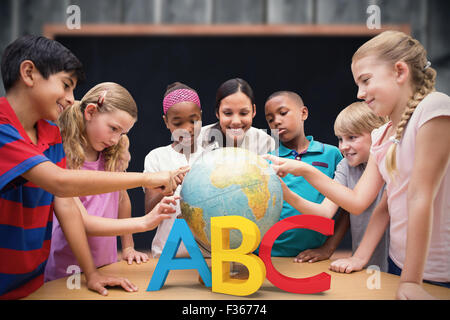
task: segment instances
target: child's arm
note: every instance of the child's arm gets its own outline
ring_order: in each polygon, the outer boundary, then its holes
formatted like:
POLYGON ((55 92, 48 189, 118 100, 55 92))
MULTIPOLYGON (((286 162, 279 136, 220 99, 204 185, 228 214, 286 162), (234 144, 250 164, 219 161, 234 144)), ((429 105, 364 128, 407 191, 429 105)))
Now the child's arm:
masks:
POLYGON ((170 195, 182 181, 189 168, 185 167, 177 170, 147 173, 109 172, 85 170, 72 170, 62 169, 50 161, 46 161, 35 166, 23 174, 24 178, 41 187, 45 190, 59 197, 69 197, 89 195, 105 193, 142 186, 149 188, 155 188, 159 189, 166 195, 170 195))
POLYGON ((382 237, 388 225, 390 220, 387 203, 387 195, 385 190, 380 201, 372 213, 366 230, 359 246, 352 257, 338 260, 331 263, 330 270, 337 272, 346 273, 362 270, 369 260, 382 237))
POLYGON ((175 213, 177 211, 170 205, 176 205, 176 201, 180 197, 164 197, 151 212, 141 217, 114 219, 100 217, 89 215, 79 198, 73 198, 82 216, 87 235, 92 236, 114 236, 134 233, 143 232, 156 228, 161 221, 165 219, 169 219, 171 214, 175 213))
MULTIPOLYGON (((146 262, 148 261, 148 255, 144 253, 134 250, 134 243, 132 233, 129 233, 121 235, 122 255, 122 259, 127 261, 129 265, 135 260, 139 265, 141 261, 146 262)), ((129 196, 126 190, 122 190, 120 193, 120 196, 118 212, 118 219, 131 219, 131 204, 129 196)))
POLYGON ((375 199, 384 183, 384 181, 378 170, 377 165, 372 156, 369 157, 368 163, 364 172, 353 190, 330 178, 319 170, 308 164, 298 160, 280 158, 272 155, 265 155, 264 158, 273 162, 272 166, 279 176, 284 176, 288 174, 292 174, 298 176, 302 176, 317 190, 330 200, 350 213, 358 215, 368 208, 375 199))
POLYGON ((335 229, 333 235, 330 237, 328 237, 324 244, 320 247, 315 249, 309 249, 302 252, 294 259, 294 262, 314 262, 324 260, 329 258, 334 252, 343 238, 350 225, 350 220, 349 213, 343 210, 338 216, 336 220, 335 229))
POLYGON ((406 250, 405 260, 401 276, 401 281, 397 294, 397 298, 405 299, 414 298, 425 298, 429 296, 421 287, 426 260, 428 253, 433 217, 433 205, 436 194, 449 166, 450 156, 450 117, 438 117, 430 120, 420 127, 416 136, 416 144, 413 169, 407 192, 408 220, 406 250))
POLYGON ((71 249, 80 265, 86 278, 88 288, 92 290, 96 291, 102 295, 107 295, 108 292, 105 286, 121 286, 127 291, 132 292, 137 291, 137 287, 127 279, 108 276, 105 276, 98 272, 94 264, 84 228, 83 221, 77 206, 72 198, 61 198, 55 197, 54 206, 54 210, 62 229, 71 249))
POLYGON ((157 190, 148 188, 145 188, 145 212, 148 212, 152 210, 159 202, 163 198, 163 194, 157 190))
POLYGON ((290 204, 295 209, 303 214, 317 215, 329 218, 333 217, 337 211, 339 207, 333 202, 326 198, 320 203, 311 202, 303 198, 294 192, 290 190, 280 177, 280 181, 282 186, 284 200, 290 204))

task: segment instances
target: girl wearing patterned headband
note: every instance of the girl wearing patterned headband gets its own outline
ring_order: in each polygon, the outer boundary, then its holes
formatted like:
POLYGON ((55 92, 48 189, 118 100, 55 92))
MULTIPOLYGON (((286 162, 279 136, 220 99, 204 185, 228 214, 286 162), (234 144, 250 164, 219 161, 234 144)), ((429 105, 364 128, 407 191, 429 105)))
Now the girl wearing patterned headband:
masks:
MULTIPOLYGON (((58 120, 58 124, 60 128, 67 160, 67 166, 71 169, 93 170, 100 171, 123 171, 127 168, 130 157, 128 150, 129 142, 127 134, 134 124, 137 118, 137 109, 136 104, 129 92, 121 86, 115 83, 101 83, 87 92, 85 96, 63 112, 58 120)), ((94 262, 97 267, 117 262, 117 243, 116 236, 121 234, 122 258, 131 264, 134 260, 138 263, 148 261, 148 255, 134 250, 132 232, 141 232, 153 229, 158 225, 160 221, 170 217, 169 213, 173 213, 170 203, 175 204, 175 198, 168 197, 150 213, 142 217, 136 218, 131 218, 131 204, 126 190, 81 197, 77 202, 83 214, 83 218, 88 236, 88 241, 94 262)), ((71 250, 58 221, 54 219, 51 250, 45 272, 45 281, 67 276, 67 268, 72 265, 77 265, 77 261, 71 250)))
MULTIPOLYGON (((203 149, 197 142, 202 123, 201 120, 202 114, 200 100, 196 91, 188 86, 179 82, 175 82, 168 86, 163 99, 163 119, 166 126, 171 133, 173 142, 169 145, 157 148, 153 150, 146 156, 144 164, 144 172, 156 172, 169 170, 173 170, 189 166, 202 154, 203 149)), ((179 202, 177 200, 176 210, 176 214, 170 219, 164 221, 159 225, 151 246, 152 257, 159 257, 161 253, 171 229, 175 218, 181 214, 179 202)), ((161 200, 162 196, 160 192, 148 188, 144 189, 145 195, 145 204, 146 212, 150 210, 161 200)), ((182 243, 177 251, 177 256, 188 256, 187 250, 182 243)), ((181 188, 180 187, 175 190, 175 195, 178 196, 181 188)))
POLYGON ((218 89, 216 95, 216 116, 219 121, 216 123, 208 125, 202 128, 201 133, 201 139, 203 147, 210 147, 214 145, 217 147, 239 147, 244 148, 259 154, 265 154, 275 149, 275 140, 265 132, 252 126, 252 121, 256 114, 256 107, 252 87, 244 80, 239 78, 235 78, 225 81, 218 89))
POLYGON ((358 90, 358 98, 363 99, 377 115, 389 117, 390 121, 372 132, 372 145, 366 169, 353 190, 332 182, 314 169, 299 162, 282 162, 274 158, 279 174, 291 173, 302 176, 329 199, 351 213, 361 213, 374 199, 385 182, 389 215, 382 210, 375 210, 360 246, 351 258, 332 262, 331 269, 338 272, 347 272, 361 270, 370 257, 377 243, 390 222, 389 272, 400 275, 400 282, 397 292, 398 299, 423 299, 431 297, 421 286, 423 280, 450 288, 450 247, 449 243, 450 229, 450 97, 443 93, 434 92, 436 72, 427 61, 425 49, 418 41, 401 32, 385 31, 362 45, 353 56, 351 68, 358 90))

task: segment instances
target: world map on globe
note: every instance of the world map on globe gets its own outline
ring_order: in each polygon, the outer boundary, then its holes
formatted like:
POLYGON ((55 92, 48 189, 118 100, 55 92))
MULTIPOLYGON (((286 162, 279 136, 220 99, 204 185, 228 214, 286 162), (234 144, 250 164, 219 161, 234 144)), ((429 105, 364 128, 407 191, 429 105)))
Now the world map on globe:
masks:
MULTIPOLYGON (((221 148, 203 154, 191 167, 184 179, 180 195, 181 197, 180 204, 183 218, 185 219, 197 241, 205 248, 210 248, 211 234, 211 226, 210 221, 212 217, 239 215, 253 221, 258 227, 262 237, 279 219, 283 202, 282 188, 279 179, 266 160, 254 153, 242 148, 221 148)), ((243 239, 240 232, 233 229, 230 233, 230 248, 237 248, 243 239)))

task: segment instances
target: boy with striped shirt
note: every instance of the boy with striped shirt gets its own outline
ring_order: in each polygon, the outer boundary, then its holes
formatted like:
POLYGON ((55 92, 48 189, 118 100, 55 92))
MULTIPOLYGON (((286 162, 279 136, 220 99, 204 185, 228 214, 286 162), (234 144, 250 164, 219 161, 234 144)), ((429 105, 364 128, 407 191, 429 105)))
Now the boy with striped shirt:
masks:
POLYGON ((86 277, 87 287, 104 295, 108 294, 105 286, 121 285, 126 291, 134 291, 138 289, 126 279, 114 277, 104 276, 96 270, 89 248, 80 210, 72 197, 104 193, 141 186, 149 188, 161 188, 164 194, 171 194, 177 185, 176 175, 172 172, 146 173, 103 172, 65 169, 65 156, 58 127, 50 121, 55 121, 63 110, 74 102, 73 91, 78 81, 84 78, 81 63, 69 50, 57 42, 43 37, 33 36, 25 36, 16 40, 6 48, 1 61, 1 69, 6 95, 0 99, 0 299, 16 299, 24 297, 38 289, 43 283, 43 275, 50 248, 53 210, 61 225, 67 239, 86 277))

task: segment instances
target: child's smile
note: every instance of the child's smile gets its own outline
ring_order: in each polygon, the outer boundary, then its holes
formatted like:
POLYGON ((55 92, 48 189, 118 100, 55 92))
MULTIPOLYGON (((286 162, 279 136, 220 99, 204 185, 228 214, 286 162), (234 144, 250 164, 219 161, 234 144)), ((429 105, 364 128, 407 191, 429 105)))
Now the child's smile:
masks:
POLYGON ((349 165, 353 167, 357 166, 368 161, 369 156, 370 152, 371 140, 371 134, 367 132, 362 134, 349 134, 338 136, 339 144, 339 148, 344 157, 347 159, 349 165))

